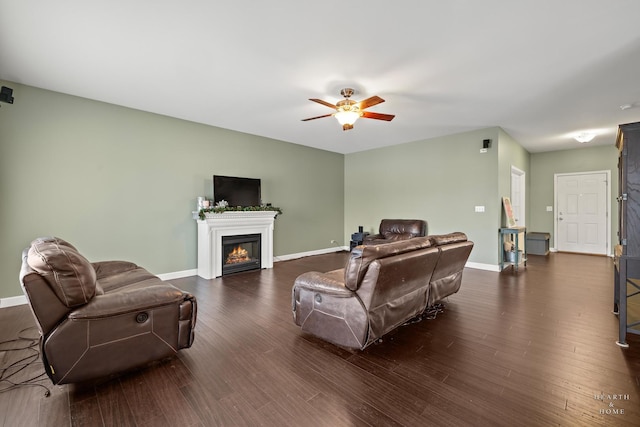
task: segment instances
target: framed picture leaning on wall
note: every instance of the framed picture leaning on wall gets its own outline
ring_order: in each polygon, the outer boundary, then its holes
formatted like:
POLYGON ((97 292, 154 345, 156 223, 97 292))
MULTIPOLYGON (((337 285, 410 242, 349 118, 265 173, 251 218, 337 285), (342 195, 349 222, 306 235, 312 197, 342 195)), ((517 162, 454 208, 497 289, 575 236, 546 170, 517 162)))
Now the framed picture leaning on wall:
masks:
POLYGON ((516 227, 516 222, 509 197, 503 197, 503 205, 505 212, 507 222, 506 226, 510 228, 515 227, 516 227))

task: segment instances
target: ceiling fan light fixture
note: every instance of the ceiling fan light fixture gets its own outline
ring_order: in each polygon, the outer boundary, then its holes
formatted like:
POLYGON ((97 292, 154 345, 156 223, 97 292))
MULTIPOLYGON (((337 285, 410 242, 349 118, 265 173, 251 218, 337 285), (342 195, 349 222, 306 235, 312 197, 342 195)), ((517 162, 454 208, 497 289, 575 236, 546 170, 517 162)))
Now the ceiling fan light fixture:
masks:
POLYGON ((308 121, 326 117, 335 116, 338 121, 342 126, 344 131, 353 129, 353 125, 359 117, 378 120, 390 121, 396 116, 394 115, 364 111, 368 108, 386 101, 378 96, 372 96, 359 102, 351 100, 350 97, 354 93, 353 89, 347 88, 341 90, 341 94, 346 98, 334 104, 320 99, 310 98, 309 100, 320 104, 335 110, 332 114, 327 114, 301 120, 308 121))
POLYGON ((357 112, 352 110, 347 111, 343 110, 336 113, 335 112, 335 116, 338 121, 341 125, 353 125, 360 116, 361 115, 357 112))
POLYGON ((594 139, 594 137, 597 135, 593 132, 589 132, 585 131, 586 132, 581 132, 575 135, 574 138, 577 141, 581 143, 587 143, 594 139))

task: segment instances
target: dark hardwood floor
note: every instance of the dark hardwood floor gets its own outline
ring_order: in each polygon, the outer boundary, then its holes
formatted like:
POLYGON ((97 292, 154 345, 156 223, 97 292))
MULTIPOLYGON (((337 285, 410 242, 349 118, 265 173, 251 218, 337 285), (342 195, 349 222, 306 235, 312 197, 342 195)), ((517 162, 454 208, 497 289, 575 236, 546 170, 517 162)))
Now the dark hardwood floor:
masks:
MULTIPOLYGON (((527 268, 517 274, 465 269, 461 291, 447 299, 445 311, 434 319, 403 326, 363 352, 345 350, 301 333, 292 321, 290 289, 297 274, 311 270, 326 271, 344 266, 346 254, 338 253, 276 263, 274 269, 207 280, 194 277, 171 281, 176 285, 195 294, 199 302, 195 344, 173 359, 120 377, 88 384, 52 386, 48 380, 39 381, 52 391, 46 398, 42 387, 28 386, 0 393, 0 425, 9 426, 324 426, 467 426, 589 426, 593 425, 640 426, 640 336, 629 335, 630 349, 617 347, 617 319, 613 314, 612 262, 611 258, 555 253, 547 257, 531 256, 527 268)), ((28 306, 0 309, 0 340, 14 339, 24 329, 34 325, 28 306)), ((5 367, 24 352, 0 350, 0 365, 5 367)), ((11 378, 35 376, 43 371, 40 363, 11 378)), ((36 335, 32 329, 21 334, 36 335)))

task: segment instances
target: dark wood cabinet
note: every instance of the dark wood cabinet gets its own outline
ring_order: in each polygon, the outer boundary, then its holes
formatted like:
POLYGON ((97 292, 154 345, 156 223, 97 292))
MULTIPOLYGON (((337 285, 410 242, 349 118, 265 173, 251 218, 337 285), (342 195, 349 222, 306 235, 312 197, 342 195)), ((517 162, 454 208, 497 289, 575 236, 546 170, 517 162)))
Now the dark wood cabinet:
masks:
POLYGON ((628 347, 626 340, 626 333, 640 334, 640 122, 619 125, 616 146, 619 151, 618 169, 619 191, 617 199, 618 203, 618 243, 614 252, 615 260, 614 281, 614 312, 619 316, 619 337, 617 344, 623 347, 628 347))

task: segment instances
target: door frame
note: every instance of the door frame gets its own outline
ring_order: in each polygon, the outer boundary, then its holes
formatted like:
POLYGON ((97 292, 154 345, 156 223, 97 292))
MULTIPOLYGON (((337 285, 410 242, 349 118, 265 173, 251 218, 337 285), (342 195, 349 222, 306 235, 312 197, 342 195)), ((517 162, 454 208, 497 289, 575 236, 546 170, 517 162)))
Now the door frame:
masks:
POLYGON ((612 255, 611 250, 611 170, 600 170, 596 171, 573 172, 569 173, 554 173, 554 195, 553 218, 554 229, 553 234, 554 244, 552 250, 556 253, 558 250, 557 245, 558 227, 558 200, 557 195, 558 181, 558 177, 563 176, 589 175, 602 173, 606 174, 606 193, 605 226, 606 230, 605 255, 610 256, 612 255))
POLYGON ((511 186, 513 182, 513 176, 516 175, 520 177, 520 186, 519 190, 520 196, 519 204, 520 202, 519 211, 518 226, 526 226, 526 172, 520 169, 515 166, 511 165, 510 184, 510 196, 513 204, 513 198, 514 190, 511 186))

